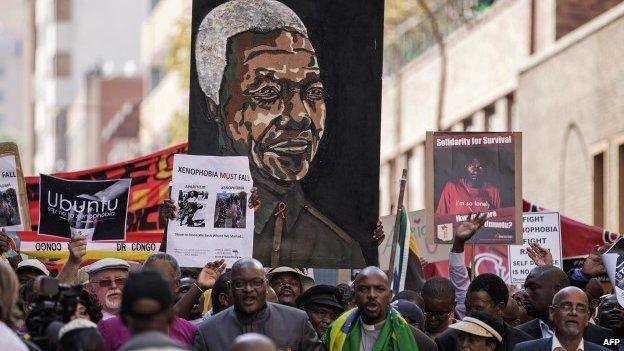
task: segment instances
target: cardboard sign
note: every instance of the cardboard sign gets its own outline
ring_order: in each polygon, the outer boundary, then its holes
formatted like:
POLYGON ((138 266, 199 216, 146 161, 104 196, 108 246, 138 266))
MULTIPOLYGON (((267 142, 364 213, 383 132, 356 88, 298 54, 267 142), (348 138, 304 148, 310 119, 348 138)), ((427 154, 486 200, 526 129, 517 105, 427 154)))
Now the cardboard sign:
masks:
POLYGON ((562 261, 560 221, 559 213, 555 212, 542 212, 538 213, 527 213, 523 214, 523 245, 508 245, 508 255, 510 270, 510 284, 523 284, 528 274, 536 265, 526 252, 526 248, 529 242, 534 242, 547 249, 552 253, 554 266, 562 268, 562 261))
POLYGON ((184 155, 175 155, 171 199, 179 210, 175 219, 169 221, 167 231, 167 252, 173 255, 182 267, 203 267, 210 260, 225 259, 228 266, 243 257, 251 257, 253 252, 254 228, 254 211, 248 208, 247 196, 253 186, 248 159, 240 156, 224 157, 184 155))
POLYGON ((620 237, 603 255, 603 260, 605 267, 618 301, 621 306, 624 306, 624 237, 620 237))
POLYGON ((484 225, 468 243, 475 244, 520 244, 522 239, 521 133, 479 133, 427 132, 426 175, 426 201, 428 242, 451 244, 457 224, 467 220, 470 214, 487 213, 487 219, 484 225))
POLYGON ((30 221, 24 179, 20 162, 18 149, 16 143, 0 143, 0 227, 8 231, 15 231, 30 230, 30 221))
MULTIPOLYGON (((429 263, 432 263, 449 260, 450 245, 428 244, 426 240, 426 225, 425 210, 416 211, 408 212, 408 217, 411 224, 411 232, 412 240, 415 240, 417 244, 418 256, 422 258, 429 263)), ((379 247, 379 261, 381 269, 387 269, 389 264, 391 249, 393 228, 395 219, 395 215, 388 215, 380 218, 386 235, 383 242, 379 247)))

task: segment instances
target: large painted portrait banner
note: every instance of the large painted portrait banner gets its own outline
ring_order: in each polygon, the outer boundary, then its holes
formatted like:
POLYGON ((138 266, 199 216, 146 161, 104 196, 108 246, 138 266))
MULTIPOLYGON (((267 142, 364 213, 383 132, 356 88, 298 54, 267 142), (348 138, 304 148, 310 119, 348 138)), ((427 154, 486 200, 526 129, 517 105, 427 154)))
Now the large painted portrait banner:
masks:
POLYGON ((484 225, 469 242, 477 244, 522 244, 521 137, 521 133, 499 133, 427 132, 426 186, 427 232, 430 243, 452 243, 454 233, 459 223, 468 220, 469 216, 479 213, 486 213, 487 218, 484 225))
POLYGON ((372 244, 371 235, 378 217, 378 196, 383 20, 383 0, 358 1, 346 0, 279 1, 269 0, 193 0, 190 105, 189 154, 248 157, 254 183, 262 203, 255 215, 254 256, 267 266, 281 266, 327 268, 355 268, 377 264, 377 248, 372 244))

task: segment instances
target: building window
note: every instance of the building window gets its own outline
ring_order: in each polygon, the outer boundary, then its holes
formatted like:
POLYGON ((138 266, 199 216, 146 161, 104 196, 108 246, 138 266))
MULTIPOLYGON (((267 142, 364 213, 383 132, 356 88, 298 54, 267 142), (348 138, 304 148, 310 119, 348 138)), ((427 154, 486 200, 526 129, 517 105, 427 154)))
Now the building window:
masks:
POLYGON ((70 21, 71 19, 71 0, 56 0, 55 3, 55 17, 56 21, 70 21))
POLYGON ((69 53, 65 52, 57 52, 53 60, 54 72, 57 77, 69 77, 71 73, 71 57, 69 53))
POLYGON ((605 193, 604 195, 605 187, 605 183, 604 179, 605 171, 605 157, 604 152, 596 154, 593 158, 593 224, 600 227, 604 227, 605 223, 605 214, 604 205, 605 193))
POLYGON ((162 78, 164 75, 164 71, 162 67, 156 66, 152 66, 150 69, 150 81, 149 88, 150 86, 150 91, 154 89, 160 82, 162 78))
POLYGON ((496 111, 495 107, 495 103, 490 105, 484 108, 484 130, 486 131, 490 131, 491 129, 492 123, 492 119, 494 116, 496 111))
POLYGON ((513 93, 512 93, 506 96, 507 104, 506 116, 507 118, 507 130, 509 131, 513 131, 514 129, 514 106, 515 102, 513 93))
POLYGON ((618 207, 619 229, 619 233, 624 233, 624 144, 620 144, 618 148, 618 207))

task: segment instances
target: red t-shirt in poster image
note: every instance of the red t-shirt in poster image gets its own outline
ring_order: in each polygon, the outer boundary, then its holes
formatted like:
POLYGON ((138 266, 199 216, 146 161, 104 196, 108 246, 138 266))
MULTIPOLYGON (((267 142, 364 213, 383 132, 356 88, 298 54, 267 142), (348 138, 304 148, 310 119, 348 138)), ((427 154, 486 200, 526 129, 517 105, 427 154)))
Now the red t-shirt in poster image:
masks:
POLYGON ((458 180, 451 180, 446 183, 441 193, 439 202, 436 210, 436 214, 462 214, 474 212, 483 212, 501 207, 500 190, 488 182, 484 182, 481 187, 470 187, 463 178, 458 180))

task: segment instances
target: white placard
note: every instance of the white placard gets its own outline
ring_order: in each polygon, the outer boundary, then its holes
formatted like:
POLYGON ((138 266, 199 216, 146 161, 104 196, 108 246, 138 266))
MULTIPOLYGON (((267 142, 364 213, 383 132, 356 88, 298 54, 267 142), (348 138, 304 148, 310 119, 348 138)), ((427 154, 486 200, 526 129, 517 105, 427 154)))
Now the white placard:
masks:
MULTIPOLYGON (((419 210, 417 211, 408 212, 408 217, 410 220, 410 229, 411 235, 415 237, 418 245, 419 252, 419 256, 424 259, 429 263, 433 263, 448 260, 451 247, 451 245, 435 244, 427 244, 426 239, 426 215, 425 210, 419 210)), ((384 229, 385 239, 379 247, 379 266, 386 270, 389 264, 392 242, 393 229, 396 215, 389 215, 380 218, 384 229)))
POLYGON ((549 249, 553 257, 554 266, 562 268, 561 238, 560 231, 560 217, 558 212, 537 212, 533 213, 523 213, 523 245, 509 245, 508 250, 510 270, 510 284, 523 284, 528 274, 536 265, 526 252, 526 248, 529 242, 535 242, 544 248, 549 249))
POLYGON ((174 170, 172 182, 171 199, 178 209, 176 219, 169 221, 167 229, 167 252, 173 255, 182 267, 203 267, 207 262, 218 259, 225 259, 228 266, 243 257, 251 257, 253 252, 254 214, 247 206, 249 193, 253 185, 248 158, 239 156, 232 157, 200 156, 176 154, 174 158, 174 170))
POLYGON ((18 174, 15 156, 11 155, 0 156, 0 228, 4 228, 8 231, 24 230, 23 221, 21 217, 21 206, 18 194, 18 174))

